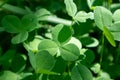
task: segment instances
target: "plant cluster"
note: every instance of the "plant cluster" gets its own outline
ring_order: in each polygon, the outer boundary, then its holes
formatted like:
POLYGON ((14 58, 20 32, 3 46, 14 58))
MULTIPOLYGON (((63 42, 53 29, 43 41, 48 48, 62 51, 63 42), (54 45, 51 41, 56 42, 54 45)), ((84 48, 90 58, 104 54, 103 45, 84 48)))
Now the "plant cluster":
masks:
POLYGON ((25 0, 27 1, 21 0, 14 1, 12 0, 6 1, 0 1, 0 41, 0 80, 115 80, 119 79, 120 75, 120 43, 119 45, 120 37, 120 9, 117 8, 120 7, 119 4, 112 3, 112 0, 83 0, 85 1, 80 0, 76 1, 70 0, 60 0, 56 1, 54 0, 50 0, 49 8, 46 2, 49 2, 48 0, 25 0), (40 3, 45 3, 44 8, 40 6, 36 7, 35 5, 43 4, 40 3), (25 4, 30 7, 21 8, 25 4), (14 5, 14 3, 18 4, 15 6, 14 5), (85 9, 81 7, 86 7, 85 9))

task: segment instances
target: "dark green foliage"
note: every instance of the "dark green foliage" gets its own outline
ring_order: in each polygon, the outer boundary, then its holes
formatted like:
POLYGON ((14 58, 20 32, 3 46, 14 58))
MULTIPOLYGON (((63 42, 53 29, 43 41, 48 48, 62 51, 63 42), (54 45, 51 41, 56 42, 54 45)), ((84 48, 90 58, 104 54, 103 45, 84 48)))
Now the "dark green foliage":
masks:
POLYGON ((119 43, 120 39, 120 8, 119 1, 116 2, 112 0, 0 0, 0 80, 120 80, 120 45, 119 43))

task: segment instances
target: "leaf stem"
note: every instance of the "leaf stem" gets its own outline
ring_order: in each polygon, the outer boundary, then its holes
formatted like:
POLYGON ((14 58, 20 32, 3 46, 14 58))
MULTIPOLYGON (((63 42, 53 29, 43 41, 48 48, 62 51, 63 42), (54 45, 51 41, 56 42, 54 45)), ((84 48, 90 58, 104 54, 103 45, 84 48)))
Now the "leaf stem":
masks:
POLYGON ((113 0, 104 0, 104 5, 107 9, 111 9, 110 8, 112 1, 113 0))
POLYGON ((103 56, 104 48, 104 33, 103 31, 102 38, 102 47, 100 57, 100 66, 102 63, 103 56))
POLYGON ((28 12, 26 10, 19 7, 14 6, 3 2, 4 1, 0 1, 1 7, 2 8, 6 10, 8 10, 15 13, 22 14, 27 14, 28 12))
POLYGON ((69 26, 71 26, 72 22, 72 21, 60 18, 57 17, 53 15, 51 15, 47 17, 44 21, 46 21, 54 23, 58 23, 63 24, 69 26))
MULTIPOLYGON (((102 64, 103 57, 104 49, 104 33, 103 31, 101 41, 102 45, 101 43, 102 46, 100 56, 100 65, 102 64)), ((99 77, 101 73, 101 66, 100 67, 100 70, 97 75, 99 77)))
POLYGON ((71 76, 71 72, 70 68, 71 62, 68 62, 68 75, 71 76))

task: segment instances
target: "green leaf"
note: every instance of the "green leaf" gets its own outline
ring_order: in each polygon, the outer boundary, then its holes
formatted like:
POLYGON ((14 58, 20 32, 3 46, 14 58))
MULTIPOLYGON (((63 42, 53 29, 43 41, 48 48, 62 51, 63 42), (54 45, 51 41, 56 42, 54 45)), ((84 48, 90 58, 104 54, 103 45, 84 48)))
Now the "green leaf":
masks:
POLYGON ((101 67, 99 63, 95 63, 97 64, 94 64, 91 68, 92 71, 96 74, 100 72, 100 69, 101 67))
POLYGON ((35 38, 31 41, 28 43, 24 43, 25 50, 26 49, 29 53, 29 50, 34 52, 38 52, 38 46, 40 42, 41 42, 43 38, 40 36, 35 36, 35 38))
MULTIPOLYGON (((54 67, 55 64, 55 61, 53 56, 49 54, 47 51, 40 51, 40 52, 38 52, 37 54, 35 54, 35 57, 36 59, 35 60, 36 60, 36 69, 35 70, 37 73, 46 73, 47 74, 45 71, 48 70, 48 71, 51 71, 52 68, 54 67)), ((49 74, 49 73, 48 74, 49 74)))
POLYGON ((37 64, 36 63, 36 59, 35 55, 33 51, 29 50, 28 54, 30 62, 33 68, 36 69, 37 64))
POLYGON ((114 12, 113 17, 113 18, 115 22, 120 21, 120 9, 118 9, 114 12))
POLYGON ((37 29, 37 22, 38 24, 36 16, 33 14, 28 14, 24 16, 21 21, 22 23, 22 27, 23 25, 24 30, 29 31, 31 31, 35 29, 36 27, 37 29))
POLYGON ((88 69, 87 67, 79 63, 78 65, 73 67, 71 74, 71 79, 74 80, 93 80, 92 74, 88 69))
POLYGON ((92 20, 94 20, 94 13, 93 12, 89 12, 88 14, 87 12, 87 17, 92 20))
POLYGON ((83 36, 85 34, 89 33, 93 27, 93 23, 92 25, 93 22, 90 20, 86 21, 88 22, 82 23, 78 23, 80 24, 74 23, 76 24, 72 25, 74 32, 74 36, 83 36), (88 27, 88 25, 89 25, 89 26, 88 27))
POLYGON ((10 71, 2 71, 4 72, 0 72, 0 80, 17 80, 21 77, 20 76, 10 71))
POLYGON ((34 75, 32 74, 34 73, 28 72, 22 72, 24 73, 20 73, 20 78, 21 76, 22 80, 30 80, 32 79, 28 79, 29 76, 29 78, 34 75))
POLYGON ((86 57, 85 58, 86 63, 90 64, 94 61, 95 57, 95 55, 93 51, 89 49, 84 53, 86 57))
POLYGON ((80 54, 79 48, 75 45, 73 44, 68 44, 64 45, 64 46, 60 48, 60 53, 63 59, 67 61, 73 61, 78 59, 80 54))
POLYGON ((103 30, 103 27, 106 26, 108 27, 111 26, 112 22, 112 13, 110 11, 103 7, 99 6, 97 6, 94 11, 94 16, 95 22, 98 28, 102 30, 103 30))
POLYGON ((86 20, 88 17, 87 18, 87 13, 83 11, 81 11, 76 14, 74 19, 80 22, 86 22, 86 20))
POLYGON ((119 41, 120 41, 120 32, 111 32, 114 38, 114 40, 119 41))
MULTIPOLYGON (((111 77, 108 73, 101 71, 100 70, 99 75, 95 80, 114 80, 109 77, 111 77)), ((110 69, 110 71, 111 71, 111 70, 110 69)))
POLYGON ((78 59, 82 59, 81 63, 87 66, 91 65, 92 63, 95 59, 95 55, 93 51, 89 49, 81 49, 80 52, 81 53, 81 57, 78 59))
POLYGON ((84 11, 79 11, 75 16, 74 20, 81 22, 86 22, 86 20, 90 18, 91 19, 95 18, 93 17, 93 13, 92 12, 88 13, 87 13, 84 11))
POLYGON ((11 66, 12 71, 16 72, 20 72, 24 70, 25 69, 27 57, 24 55, 16 54, 12 61, 11 66), (18 65, 18 63, 19 63, 19 64, 18 65))
POLYGON ((18 44, 25 41, 28 37, 28 32, 23 32, 19 33, 19 34, 12 38, 11 42, 14 44, 18 44))
POLYGON ((16 52, 16 51, 11 49, 7 51, 6 51, 2 57, 0 57, 0 61, 9 60, 10 58, 14 58, 13 57, 16 52))
POLYGON ((50 74, 58 74, 54 72, 51 72, 51 69, 54 67, 55 63, 54 57, 51 55, 50 54, 48 51, 39 51, 39 52, 35 54, 31 51, 30 50, 28 55, 29 55, 30 62, 36 73, 50 74))
POLYGON ((99 41, 95 38, 94 38, 87 36, 88 37, 84 37, 80 38, 81 43, 85 46, 88 47, 95 47, 99 45, 99 41))
POLYGON ((115 40, 114 42, 114 38, 110 31, 105 27, 103 27, 103 31, 105 36, 111 45, 115 47, 116 45, 115 40))
POLYGON ((111 27, 108 27, 108 28, 111 32, 114 38, 114 40, 120 41, 120 21, 115 22, 111 27))
POLYGON ((43 8, 42 8, 38 10, 37 10, 35 14, 37 18, 39 21, 43 21, 49 18, 47 17, 50 16, 51 13, 47 10, 43 8))
POLYGON ((6 51, 3 56, 0 57, 0 66, 2 63, 3 69, 9 69, 9 68, 14 57, 16 52, 16 51, 11 49, 7 51, 6 51))
POLYGON ((68 42, 70 39, 72 35, 72 32, 69 27, 65 26, 63 26, 59 33, 58 37, 58 41, 61 43, 68 42))
POLYGON ((57 57, 55 65, 52 70, 55 72, 59 73, 63 73, 66 69, 67 66, 66 61, 63 60, 61 56, 57 57), (61 65, 62 65, 62 66, 61 67, 61 65), (59 67, 60 67, 60 68, 59 69, 59 67))
POLYGON ((104 77, 99 77, 96 79, 94 80, 114 80, 109 78, 104 77))
POLYGON ((60 75, 60 73, 57 73, 49 70, 43 69, 41 69, 39 73, 43 72, 42 73, 44 74, 53 75, 60 75))
POLYGON ((22 25, 20 19, 16 16, 12 15, 8 15, 4 17, 2 21, 2 24, 6 31, 12 33, 18 33, 23 31, 24 29, 23 30, 22 25))
POLYGON ((69 16, 74 17, 77 11, 77 9, 76 4, 72 1, 74 0, 64 0, 65 6, 66 4, 66 9, 69 16))
POLYGON ((116 22, 115 23, 111 25, 112 26, 107 28, 112 32, 120 32, 120 21, 116 22))
POLYGON ((56 26, 55 27, 52 32, 52 34, 53 40, 59 43, 63 44, 69 41, 72 35, 72 31, 71 31, 70 27, 62 25, 63 24, 60 24, 56 26))
POLYGON ((42 16, 47 16, 51 14, 49 11, 43 8, 40 9, 35 12, 35 14, 38 18, 42 16))
POLYGON ((82 47, 82 42, 81 44, 80 40, 76 39, 78 38, 72 37, 69 41, 69 42, 65 44, 70 44, 71 43, 75 45, 79 48, 80 51, 82 47))
POLYGON ((53 56, 57 53, 58 49, 58 47, 56 43, 51 40, 49 40, 45 39, 47 40, 42 40, 39 45, 38 48, 40 50, 46 50, 53 56))
POLYGON ((58 42, 58 40, 59 32, 60 32, 64 25, 60 24, 58 25, 57 25, 53 28, 52 32, 52 36, 54 41, 58 42))

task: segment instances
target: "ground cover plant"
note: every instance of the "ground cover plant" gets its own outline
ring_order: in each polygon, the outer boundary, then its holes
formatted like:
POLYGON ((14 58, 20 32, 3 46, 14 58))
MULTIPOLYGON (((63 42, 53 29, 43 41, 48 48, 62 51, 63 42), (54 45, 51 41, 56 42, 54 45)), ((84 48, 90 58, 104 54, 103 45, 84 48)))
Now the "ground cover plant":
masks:
POLYGON ((120 78, 120 20, 120 1, 106 0, 0 0, 0 80, 119 80, 120 78))

